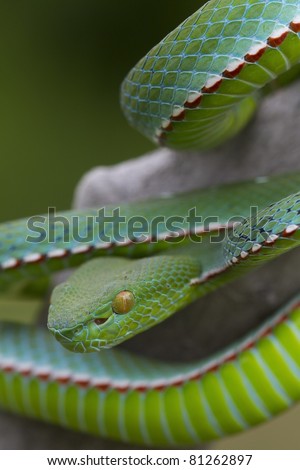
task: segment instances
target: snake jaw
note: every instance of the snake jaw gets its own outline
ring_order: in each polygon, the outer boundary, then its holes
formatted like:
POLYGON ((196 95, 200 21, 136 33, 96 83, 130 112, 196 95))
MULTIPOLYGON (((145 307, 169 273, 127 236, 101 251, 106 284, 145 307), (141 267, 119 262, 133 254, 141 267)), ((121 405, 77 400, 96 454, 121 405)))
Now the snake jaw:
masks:
MULTIPOLYGON (((95 311, 86 315, 85 320, 71 327, 63 327, 55 325, 51 320, 53 312, 49 316, 48 329, 61 344, 65 348, 73 352, 78 352, 82 353, 99 351, 113 347, 130 338, 132 335, 130 328, 131 323, 130 318, 126 318, 126 313, 121 314, 114 312, 112 307, 114 300, 119 294, 116 291, 111 300, 107 302, 95 311)), ((121 291, 122 294, 128 291, 121 291)), ((132 300, 131 295, 129 300, 132 300)))
POLYGON ((108 345, 114 336, 118 336, 118 327, 114 321, 113 315, 111 315, 107 318, 91 319, 88 321, 72 328, 65 328, 59 329, 52 327, 48 327, 50 331, 63 347, 73 352, 93 352, 109 347, 108 345), (97 320, 104 321, 101 325, 97 324, 97 320))

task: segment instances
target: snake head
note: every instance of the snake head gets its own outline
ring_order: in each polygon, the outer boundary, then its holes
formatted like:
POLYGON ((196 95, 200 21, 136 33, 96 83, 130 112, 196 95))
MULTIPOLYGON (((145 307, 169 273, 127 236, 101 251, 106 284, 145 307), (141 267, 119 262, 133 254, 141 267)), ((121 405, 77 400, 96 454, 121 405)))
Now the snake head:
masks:
POLYGON ((65 282, 55 288, 52 295, 48 321, 48 327, 58 341, 67 349, 77 352, 91 352, 114 346, 153 326, 166 318, 184 304, 190 287, 189 280, 196 275, 196 269, 191 258, 186 257, 158 256, 136 260, 129 260, 121 258, 112 258, 108 259, 100 258, 90 261, 81 267, 65 282))

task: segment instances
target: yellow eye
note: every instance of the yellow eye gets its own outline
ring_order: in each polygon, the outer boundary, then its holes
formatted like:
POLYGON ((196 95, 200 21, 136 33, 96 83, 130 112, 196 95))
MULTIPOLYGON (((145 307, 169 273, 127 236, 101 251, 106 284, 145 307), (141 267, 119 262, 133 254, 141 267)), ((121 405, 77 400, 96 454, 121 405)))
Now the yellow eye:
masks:
POLYGON ((115 297, 112 303, 112 308, 115 314, 125 314, 129 312, 133 307, 135 302, 134 295, 129 291, 120 291, 115 297))

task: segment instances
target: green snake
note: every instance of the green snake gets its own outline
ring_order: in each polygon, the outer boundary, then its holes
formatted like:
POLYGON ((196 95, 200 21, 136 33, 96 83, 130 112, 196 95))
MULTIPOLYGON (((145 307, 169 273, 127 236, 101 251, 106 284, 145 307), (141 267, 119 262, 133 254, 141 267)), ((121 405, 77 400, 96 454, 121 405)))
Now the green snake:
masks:
MULTIPOLYGON (((5 289, 20 281, 38 279, 58 270, 83 264, 66 281, 54 289, 47 326, 64 348, 44 329, 2 323, 0 331, 0 403, 2 408, 89 433, 134 444, 164 447, 197 444, 248 428, 269 419, 293 404, 300 396, 300 295, 249 334, 212 357, 187 364, 170 364, 144 358, 116 349, 96 352, 118 344, 162 321, 190 302, 295 247, 300 243, 300 172, 292 174, 221 186, 173 197, 120 205, 120 210, 127 220, 141 214, 147 222, 161 216, 161 223, 144 237, 137 237, 133 230, 123 227, 120 238, 115 237, 114 206, 105 208, 113 221, 105 232, 107 240, 95 235, 98 209, 60 213, 68 222, 67 226, 48 221, 53 240, 37 236, 31 241, 27 219, 2 224, 0 228, 0 287, 5 289), (205 222, 212 214, 219 221, 209 226, 187 222, 187 215, 193 207, 205 222), (171 230, 168 223, 170 216, 182 217, 181 230, 171 230), (77 225, 88 235, 85 242, 77 241, 72 236, 77 225), (257 217, 249 217, 249 207, 259 206, 257 217), (216 241, 212 241, 210 229, 224 235, 216 241), (245 217, 243 221, 234 221, 233 216, 245 217), (73 354, 92 351, 96 354, 73 354)), ((155 142, 174 148, 207 148, 218 145, 238 132, 254 114, 262 90, 300 62, 300 1, 294 0, 211 0, 154 47, 130 72, 123 82, 121 97, 122 107, 130 123, 155 142)))

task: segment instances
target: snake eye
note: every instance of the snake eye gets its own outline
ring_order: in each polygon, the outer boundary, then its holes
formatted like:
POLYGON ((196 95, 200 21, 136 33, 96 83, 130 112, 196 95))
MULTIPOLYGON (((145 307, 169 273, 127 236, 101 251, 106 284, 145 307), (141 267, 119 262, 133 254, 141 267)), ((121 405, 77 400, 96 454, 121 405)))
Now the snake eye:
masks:
POLYGON ((126 314, 133 308, 135 301, 133 293, 129 291, 120 291, 115 297, 112 303, 112 308, 115 314, 126 314))

